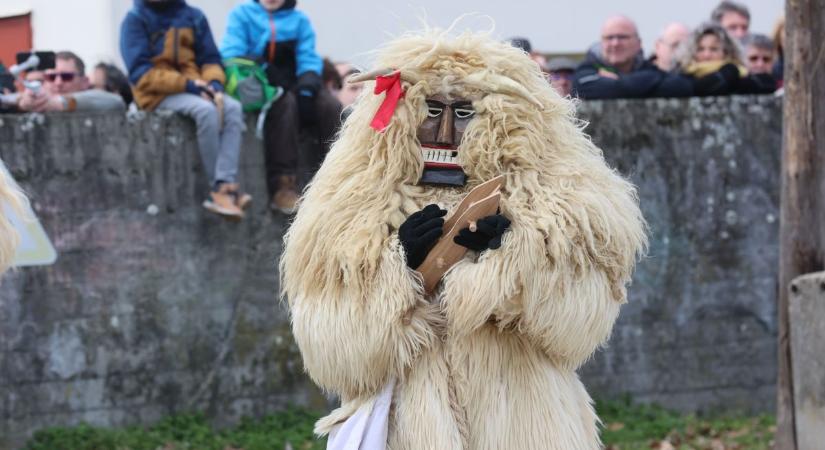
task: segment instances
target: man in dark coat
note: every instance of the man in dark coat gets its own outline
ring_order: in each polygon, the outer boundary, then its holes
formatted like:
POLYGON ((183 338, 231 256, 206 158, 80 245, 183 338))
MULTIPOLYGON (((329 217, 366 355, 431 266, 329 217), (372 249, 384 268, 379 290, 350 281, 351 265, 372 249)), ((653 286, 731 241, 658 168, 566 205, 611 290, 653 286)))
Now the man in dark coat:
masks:
POLYGON ((691 86, 681 78, 661 71, 652 63, 644 59, 637 27, 633 21, 623 16, 615 16, 608 19, 602 27, 601 42, 591 47, 585 59, 577 68, 574 78, 574 90, 582 99, 634 98, 657 97, 679 97, 692 95, 691 86))

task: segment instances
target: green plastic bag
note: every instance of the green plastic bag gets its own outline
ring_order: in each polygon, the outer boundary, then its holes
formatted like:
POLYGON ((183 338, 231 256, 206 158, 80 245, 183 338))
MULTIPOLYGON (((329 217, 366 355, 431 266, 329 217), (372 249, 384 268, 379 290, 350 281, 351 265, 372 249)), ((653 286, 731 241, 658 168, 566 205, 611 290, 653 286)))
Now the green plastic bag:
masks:
POLYGON ((258 63, 250 59, 237 57, 224 60, 226 76, 226 92, 231 96, 241 102, 244 111, 261 111, 281 96, 284 90, 280 87, 274 87, 269 85, 265 71, 258 63))

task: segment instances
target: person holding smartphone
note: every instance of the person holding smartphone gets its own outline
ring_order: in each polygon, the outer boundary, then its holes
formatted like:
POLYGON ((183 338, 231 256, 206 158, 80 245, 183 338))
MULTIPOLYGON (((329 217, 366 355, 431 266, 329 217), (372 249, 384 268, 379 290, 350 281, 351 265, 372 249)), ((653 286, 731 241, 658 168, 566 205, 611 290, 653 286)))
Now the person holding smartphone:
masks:
POLYGON ((196 122, 198 146, 211 187, 203 206, 210 211, 230 219, 241 219, 244 215, 243 209, 251 202, 251 196, 241 191, 236 179, 240 154, 241 136, 244 126, 241 104, 231 97, 223 95, 225 79, 224 69, 206 17, 199 9, 190 6, 183 0, 135 0, 134 6, 121 25, 120 47, 122 56, 126 65, 136 104, 143 110, 168 109, 190 116, 196 122))
POLYGON ((26 76, 24 84, 26 88, 19 96, 17 103, 18 109, 23 112, 84 111, 125 111, 125 105, 120 96, 107 92, 95 89, 90 89, 89 81, 85 74, 85 65, 81 58, 71 51, 62 51, 55 54, 53 67, 40 71, 34 71, 26 76))

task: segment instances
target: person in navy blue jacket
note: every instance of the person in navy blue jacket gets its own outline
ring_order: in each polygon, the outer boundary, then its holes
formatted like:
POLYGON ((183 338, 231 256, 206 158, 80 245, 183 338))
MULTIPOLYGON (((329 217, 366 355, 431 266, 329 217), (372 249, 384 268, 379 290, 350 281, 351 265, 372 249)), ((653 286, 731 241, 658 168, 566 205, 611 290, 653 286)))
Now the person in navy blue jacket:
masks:
POLYGON ((120 30, 120 50, 129 75, 136 104, 143 110, 165 109, 175 111, 190 117, 196 122, 198 146, 211 189, 203 205, 208 210, 234 220, 241 219, 251 199, 250 195, 240 190, 237 178, 242 133, 244 126, 241 105, 235 99, 223 95, 225 76, 220 57, 207 20, 202 11, 187 4, 185 0, 134 0, 134 5, 123 20, 120 30))
POLYGON ((315 33, 308 17, 302 12, 295 9, 296 0, 249 0, 233 8, 230 14, 226 31, 220 49, 223 58, 242 57, 255 59, 264 64, 270 85, 283 87, 286 93, 270 107, 265 123, 264 142, 268 185, 272 198, 270 208, 289 214, 293 213, 298 196, 297 178, 298 162, 298 134, 302 127, 317 134, 323 147, 320 151, 321 157, 328 151, 330 142, 340 122, 341 104, 322 85, 322 59, 315 50, 315 33))
POLYGON ((682 78, 662 71, 649 61, 645 61, 641 48, 641 43, 635 23, 625 16, 615 16, 606 20, 602 28, 601 41, 589 50, 584 61, 579 65, 574 75, 574 92, 582 99, 642 98, 653 97, 686 97, 692 94, 692 85, 682 78))

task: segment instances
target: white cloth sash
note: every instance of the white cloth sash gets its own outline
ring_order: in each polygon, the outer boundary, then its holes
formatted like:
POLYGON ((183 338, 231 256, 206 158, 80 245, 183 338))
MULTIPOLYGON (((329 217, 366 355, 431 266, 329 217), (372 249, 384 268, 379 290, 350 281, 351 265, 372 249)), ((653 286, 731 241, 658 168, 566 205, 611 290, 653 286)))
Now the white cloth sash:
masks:
POLYGON ((390 407, 396 379, 391 378, 377 396, 357 409, 355 413, 342 423, 335 425, 329 433, 327 450, 385 450, 387 446, 388 423, 390 407))

